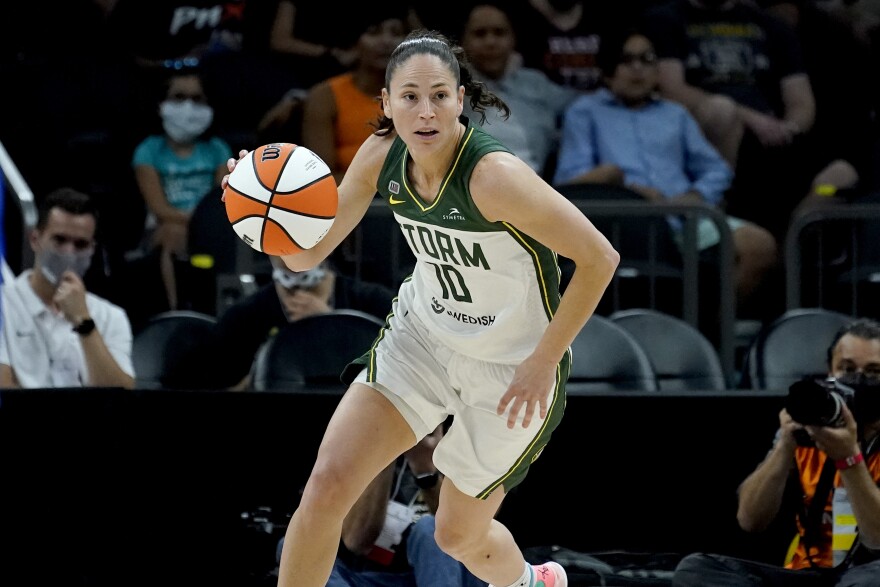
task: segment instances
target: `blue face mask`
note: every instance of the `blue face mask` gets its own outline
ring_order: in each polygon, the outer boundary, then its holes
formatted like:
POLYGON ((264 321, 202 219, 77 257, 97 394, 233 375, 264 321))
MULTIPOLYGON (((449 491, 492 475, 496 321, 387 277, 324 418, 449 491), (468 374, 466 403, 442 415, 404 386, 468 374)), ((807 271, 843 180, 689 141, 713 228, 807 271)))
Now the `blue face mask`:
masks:
POLYGON ((52 285, 57 286, 63 273, 68 270, 72 271, 82 279, 90 265, 92 256, 92 251, 77 253, 62 253, 49 249, 40 252, 37 256, 36 260, 40 270, 43 275, 52 285))

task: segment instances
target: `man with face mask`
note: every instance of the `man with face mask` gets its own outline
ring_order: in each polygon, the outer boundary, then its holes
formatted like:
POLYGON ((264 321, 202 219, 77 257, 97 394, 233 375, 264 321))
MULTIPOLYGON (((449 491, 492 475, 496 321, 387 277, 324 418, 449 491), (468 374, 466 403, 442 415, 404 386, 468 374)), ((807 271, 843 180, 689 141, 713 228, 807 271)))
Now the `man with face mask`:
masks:
POLYGON ((97 212, 89 196, 69 188, 61 188, 49 194, 40 205, 38 221, 29 241, 35 255, 34 268, 23 271, 14 281, 2 285, 3 322, 0 334, 0 387, 43 388, 72 387, 133 387, 132 332, 128 317, 121 308, 94 294, 87 292, 83 283, 83 276, 90 265, 95 243, 97 212))
MULTIPOLYGON (((675 587, 731 587, 768 585, 874 587, 880 584, 880 417, 880 323, 861 318, 844 327, 835 337, 828 351, 830 379, 825 383, 839 398, 850 397, 836 404, 840 413, 829 425, 805 425, 794 420, 786 407, 779 414, 780 425, 773 446, 765 458, 739 487, 737 519, 741 528, 750 532, 765 530, 784 508, 784 497, 798 495, 797 535, 783 567, 714 554, 690 554, 679 563, 672 582, 675 587), (786 483, 794 483, 795 492, 786 491, 786 483), (813 504, 815 495, 822 500, 813 504)), ((791 402, 791 393, 786 404, 793 413, 800 403, 791 402)))

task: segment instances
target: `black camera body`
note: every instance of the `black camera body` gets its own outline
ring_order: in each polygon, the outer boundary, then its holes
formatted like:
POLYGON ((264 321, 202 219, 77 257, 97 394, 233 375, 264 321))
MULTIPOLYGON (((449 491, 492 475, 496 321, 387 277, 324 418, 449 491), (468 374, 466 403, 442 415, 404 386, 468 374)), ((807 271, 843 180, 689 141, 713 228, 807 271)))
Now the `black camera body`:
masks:
MULTIPOLYGON (((835 427, 840 427, 844 425, 843 412, 843 405, 853 408, 854 389, 833 378, 819 379, 807 376, 791 385, 785 401, 785 408, 794 421, 803 425, 835 427)), ((798 443, 803 446, 809 446, 813 444, 806 432, 801 430, 796 436, 798 443)))

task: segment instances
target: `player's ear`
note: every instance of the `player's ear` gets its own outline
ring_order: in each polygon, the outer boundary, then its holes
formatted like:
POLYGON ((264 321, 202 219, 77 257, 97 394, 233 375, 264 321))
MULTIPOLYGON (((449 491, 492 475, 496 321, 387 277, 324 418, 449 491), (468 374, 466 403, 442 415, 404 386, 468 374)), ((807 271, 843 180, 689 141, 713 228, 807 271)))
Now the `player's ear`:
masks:
POLYGON ((390 106, 390 97, 386 89, 384 87, 381 91, 382 105, 383 109, 383 113, 388 119, 392 118, 390 106))
POLYGON ((462 85, 460 85, 457 93, 458 103, 458 115, 461 116, 464 106, 465 91, 465 87, 462 85))

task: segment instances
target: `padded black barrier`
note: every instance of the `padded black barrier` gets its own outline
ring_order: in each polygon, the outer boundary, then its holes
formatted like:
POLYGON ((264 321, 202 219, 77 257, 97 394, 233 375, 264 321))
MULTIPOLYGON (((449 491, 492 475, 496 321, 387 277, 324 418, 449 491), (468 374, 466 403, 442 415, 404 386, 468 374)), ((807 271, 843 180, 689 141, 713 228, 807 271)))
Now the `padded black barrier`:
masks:
MULTIPOLYGON (((290 512, 310 471, 321 437, 338 397, 318 394, 88 389, 80 390, 0 390, 0 536, 2 585, 146 586, 151 585, 260 585, 254 578, 253 534, 244 531, 241 513, 265 506, 277 513, 290 512)), ((735 527, 736 486, 765 455, 778 423, 777 414, 783 403, 782 393, 735 390, 694 395, 629 392, 570 395, 564 419, 524 483, 508 496, 499 514, 523 547, 555 544, 582 551, 685 552, 705 550, 751 556, 772 562, 781 560, 790 533, 772 531, 766 535, 747 536, 735 527)), ((275 557, 268 543, 259 556, 275 557)))

